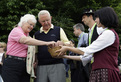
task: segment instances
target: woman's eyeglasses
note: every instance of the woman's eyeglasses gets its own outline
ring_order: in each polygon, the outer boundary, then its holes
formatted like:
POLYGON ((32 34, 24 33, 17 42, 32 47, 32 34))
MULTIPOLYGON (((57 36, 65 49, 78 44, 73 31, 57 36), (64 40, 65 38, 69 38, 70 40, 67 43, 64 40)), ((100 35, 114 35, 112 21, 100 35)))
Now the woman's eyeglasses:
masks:
POLYGON ((32 24, 28 22, 27 22, 31 27, 35 27, 36 26, 32 24))

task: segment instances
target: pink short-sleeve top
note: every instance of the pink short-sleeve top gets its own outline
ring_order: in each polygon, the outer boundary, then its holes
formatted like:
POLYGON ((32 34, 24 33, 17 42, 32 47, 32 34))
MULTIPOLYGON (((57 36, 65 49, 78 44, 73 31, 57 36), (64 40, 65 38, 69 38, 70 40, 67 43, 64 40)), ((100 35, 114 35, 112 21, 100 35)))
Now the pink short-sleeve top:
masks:
POLYGON ((21 27, 17 27, 13 28, 13 29, 10 33, 8 37, 7 47, 7 51, 6 54, 9 55, 20 57, 26 57, 27 55, 28 45, 20 43, 19 41, 22 36, 26 36, 27 38, 28 34, 25 34, 21 27))

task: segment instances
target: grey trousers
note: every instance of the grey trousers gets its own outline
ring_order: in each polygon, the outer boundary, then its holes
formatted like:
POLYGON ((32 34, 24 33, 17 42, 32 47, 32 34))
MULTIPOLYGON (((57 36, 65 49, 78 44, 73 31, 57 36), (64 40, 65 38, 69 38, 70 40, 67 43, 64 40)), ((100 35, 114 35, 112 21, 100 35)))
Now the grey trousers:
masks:
POLYGON ((37 77, 36 82, 66 82, 66 72, 64 64, 54 64, 52 65, 46 65, 38 66, 37 69, 37 77))

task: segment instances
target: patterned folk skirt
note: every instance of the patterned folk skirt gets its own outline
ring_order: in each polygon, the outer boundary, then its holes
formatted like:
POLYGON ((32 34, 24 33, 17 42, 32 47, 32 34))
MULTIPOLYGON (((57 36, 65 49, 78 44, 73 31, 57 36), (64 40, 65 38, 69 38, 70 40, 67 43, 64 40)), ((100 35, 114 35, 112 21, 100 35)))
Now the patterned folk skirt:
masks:
POLYGON ((121 76, 118 71, 113 70, 109 69, 99 69, 91 71, 90 78, 89 82, 121 82, 121 76))

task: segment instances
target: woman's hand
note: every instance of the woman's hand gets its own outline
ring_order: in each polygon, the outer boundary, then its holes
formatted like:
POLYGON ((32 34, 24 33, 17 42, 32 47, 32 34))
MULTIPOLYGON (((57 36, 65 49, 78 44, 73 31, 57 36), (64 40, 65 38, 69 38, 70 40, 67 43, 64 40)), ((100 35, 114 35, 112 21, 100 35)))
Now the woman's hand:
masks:
POLYGON ((65 44, 61 41, 57 41, 57 42, 52 41, 48 43, 47 41, 47 46, 52 47, 50 48, 63 45, 65 44))
POLYGON ((51 42, 47 42, 47 44, 46 45, 50 47, 55 47, 56 42, 52 41, 51 42))
POLYGON ((61 46, 61 49, 54 51, 57 53, 59 53, 58 56, 62 55, 66 55, 65 54, 68 48, 68 46, 61 46))

